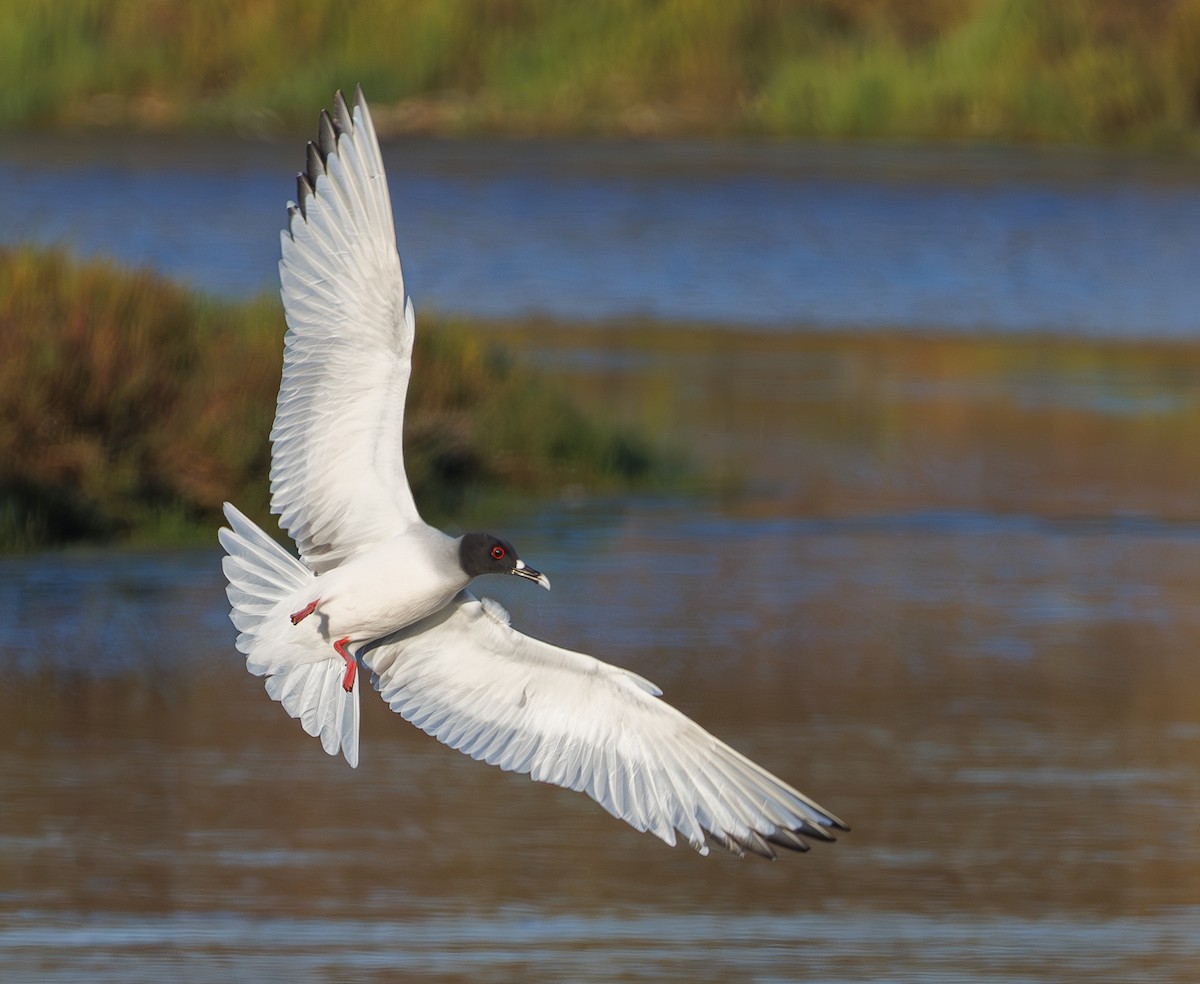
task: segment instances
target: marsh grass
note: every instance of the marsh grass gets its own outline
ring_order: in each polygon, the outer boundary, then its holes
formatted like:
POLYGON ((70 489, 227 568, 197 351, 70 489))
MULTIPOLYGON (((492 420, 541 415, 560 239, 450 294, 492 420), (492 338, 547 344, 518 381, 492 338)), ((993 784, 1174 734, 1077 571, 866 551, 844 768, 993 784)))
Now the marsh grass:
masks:
POLYGON ((797 4, 759 0, 625 0, 609 3, 563 3, 558 0, 363 0, 349 5, 328 0, 211 0, 203 4, 93 0, 0 0, 0 123, 30 126, 97 123, 308 131, 315 107, 328 104, 333 89, 363 83, 382 129, 562 133, 681 133, 1057 140, 1195 146, 1200 120, 1200 0, 814 0, 797 4))
MULTIPOLYGON (((76 262, 62 252, 27 249, 0 250, 0 548, 10 549, 84 540, 176 542, 211 536, 225 498, 274 527, 267 514, 270 427, 279 380, 284 325, 276 298, 240 303, 217 302, 148 272, 124 270, 104 261, 76 262)), ((579 484, 598 491, 665 482, 671 469, 664 454, 630 431, 595 421, 551 382, 520 366, 510 354, 459 325, 422 318, 406 424, 406 462, 415 493, 425 515, 433 521, 454 511, 467 495, 497 488, 544 495, 579 484)))

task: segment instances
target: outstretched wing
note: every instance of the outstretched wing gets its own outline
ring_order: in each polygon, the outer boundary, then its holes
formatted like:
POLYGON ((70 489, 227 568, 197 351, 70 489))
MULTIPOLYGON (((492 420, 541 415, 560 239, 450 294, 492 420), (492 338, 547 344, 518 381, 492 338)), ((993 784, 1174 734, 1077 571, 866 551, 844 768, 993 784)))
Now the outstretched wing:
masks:
POLYGON ((405 472, 402 448, 404 406, 410 373, 414 318, 411 301, 406 298, 388 191, 378 142, 367 106, 359 88, 352 115, 339 91, 335 97, 333 114, 322 113, 318 140, 308 145, 307 171, 297 176, 298 202, 288 204, 289 224, 282 234, 281 291, 287 323, 283 374, 272 433, 271 506, 296 543, 303 562, 319 574, 419 520, 405 472))
POLYGON ((773 857, 773 845, 807 851, 802 835, 832 841, 831 828, 848 829, 840 819, 717 739, 658 697, 658 689, 638 676, 601 661, 530 638, 512 629, 501 606, 490 600, 479 601, 464 590, 446 609, 372 645, 360 655, 374 674, 373 683, 394 711, 446 744, 503 769, 529 773, 531 778, 587 793, 611 814, 674 845, 677 830, 701 853, 707 853, 706 837, 739 854, 746 850, 773 857))

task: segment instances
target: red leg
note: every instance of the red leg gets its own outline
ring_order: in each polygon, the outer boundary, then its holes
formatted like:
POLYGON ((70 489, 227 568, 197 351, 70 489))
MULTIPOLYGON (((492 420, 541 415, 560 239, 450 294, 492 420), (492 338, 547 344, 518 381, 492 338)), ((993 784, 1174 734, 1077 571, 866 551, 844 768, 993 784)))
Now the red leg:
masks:
POLYGON ((319 603, 319 599, 310 603, 306 607, 290 616, 291 621, 294 626, 312 613, 316 608, 319 603))
POLYGON ((355 657, 347 650, 346 645, 349 641, 349 637, 344 637, 333 644, 334 648, 347 664, 343 682, 343 689, 349 693, 353 690, 357 669, 357 663, 355 657))

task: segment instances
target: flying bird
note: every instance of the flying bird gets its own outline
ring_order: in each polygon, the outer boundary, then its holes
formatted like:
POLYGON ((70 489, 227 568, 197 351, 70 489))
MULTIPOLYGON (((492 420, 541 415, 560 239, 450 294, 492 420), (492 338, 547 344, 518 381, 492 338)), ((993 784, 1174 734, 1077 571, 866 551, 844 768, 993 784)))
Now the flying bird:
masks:
POLYGON ((359 87, 352 112, 338 91, 330 114, 324 111, 281 236, 281 291, 288 329, 272 440, 271 508, 298 548, 298 560, 228 502, 219 536, 238 649, 274 699, 330 753, 358 763, 360 667, 393 710, 429 734, 476 759, 587 794, 614 816, 674 846, 677 832, 703 855, 711 841, 733 852, 775 857, 777 847, 805 851, 810 839, 830 841, 846 824, 802 793, 743 756, 663 701, 658 688, 635 673, 520 633, 498 603, 467 590, 474 579, 489 574, 513 575, 550 589, 549 578, 525 563, 507 540, 486 532, 452 537, 422 521, 409 486, 402 451, 403 416, 415 329, 414 308, 405 291, 383 161, 368 107, 359 87))

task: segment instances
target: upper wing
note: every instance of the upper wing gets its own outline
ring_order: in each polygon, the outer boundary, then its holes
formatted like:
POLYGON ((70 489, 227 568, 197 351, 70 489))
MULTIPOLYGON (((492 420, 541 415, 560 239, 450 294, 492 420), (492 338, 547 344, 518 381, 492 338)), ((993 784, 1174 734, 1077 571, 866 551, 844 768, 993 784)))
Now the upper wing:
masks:
POLYGON ((308 144, 307 172, 297 176, 298 204, 288 202, 289 226, 282 232, 281 291, 287 324, 283 373, 272 433, 271 504, 308 566, 319 574, 419 519, 406 476, 402 448, 403 413, 410 372, 414 319, 411 301, 406 299, 384 169, 370 114, 359 88, 352 117, 340 92, 335 95, 333 116, 322 112, 318 142, 308 144))
POLYGON ((706 837, 737 853, 747 850, 774 857, 773 844, 804 851, 809 847, 800 834, 831 841, 830 828, 848 829, 840 819, 723 743, 658 698, 659 690, 642 678, 594 658, 537 641, 512 629, 501 606, 486 598, 482 603, 464 591, 445 609, 368 647, 361 655, 374 674, 373 683, 393 709, 426 732, 473 757, 506 769, 529 773, 531 778, 585 792, 615 816, 674 845, 677 829, 703 854, 706 837))

